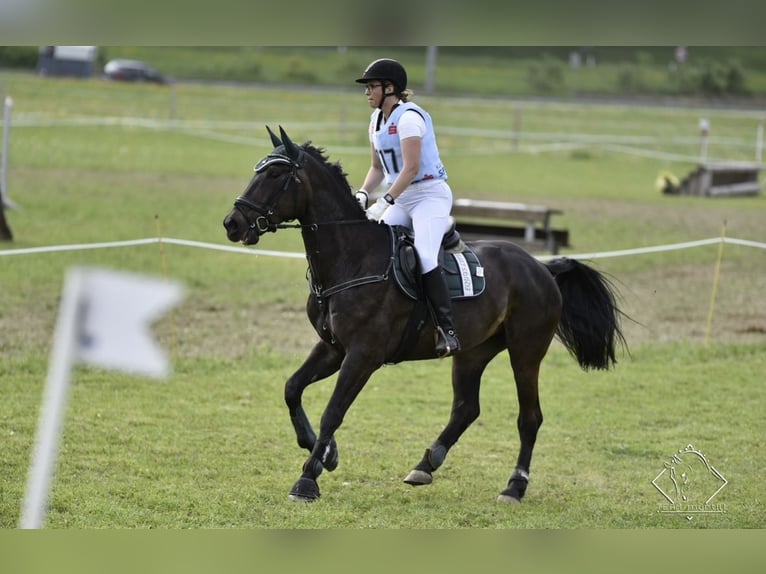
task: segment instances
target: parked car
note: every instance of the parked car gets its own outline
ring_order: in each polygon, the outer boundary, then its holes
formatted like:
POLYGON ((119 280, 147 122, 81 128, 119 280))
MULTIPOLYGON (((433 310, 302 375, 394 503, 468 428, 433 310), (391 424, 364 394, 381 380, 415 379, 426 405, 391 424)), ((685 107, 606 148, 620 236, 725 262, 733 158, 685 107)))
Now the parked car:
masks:
POLYGON ((107 62, 104 68, 104 76, 112 80, 127 81, 148 82, 160 84, 165 84, 169 83, 169 78, 159 72, 152 67, 145 63, 137 60, 117 59, 107 62))

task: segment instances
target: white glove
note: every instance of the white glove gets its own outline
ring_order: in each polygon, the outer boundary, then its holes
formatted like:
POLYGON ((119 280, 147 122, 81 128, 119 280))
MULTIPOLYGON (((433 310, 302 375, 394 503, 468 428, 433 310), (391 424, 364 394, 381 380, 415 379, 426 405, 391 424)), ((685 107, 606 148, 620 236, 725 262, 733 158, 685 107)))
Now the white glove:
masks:
POLYGON ((376 221, 380 221, 385 212, 391 205, 382 197, 366 210, 366 215, 369 220, 376 221))
POLYGON ((367 191, 363 189, 360 189, 355 193, 355 197, 360 206, 363 210, 367 210, 368 200, 368 195, 367 191))

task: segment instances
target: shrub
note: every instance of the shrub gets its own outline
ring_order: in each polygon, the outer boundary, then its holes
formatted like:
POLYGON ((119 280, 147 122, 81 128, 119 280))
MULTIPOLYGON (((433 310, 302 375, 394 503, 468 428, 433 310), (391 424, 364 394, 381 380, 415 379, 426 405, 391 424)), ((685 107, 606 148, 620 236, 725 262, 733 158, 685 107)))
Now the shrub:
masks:
POLYGON ((531 62, 528 68, 527 76, 530 87, 536 92, 545 94, 562 93, 565 87, 564 70, 562 62, 546 53, 542 59, 531 62))
POLYGON ((746 80, 746 74, 744 69, 738 60, 731 60, 728 65, 726 76, 726 81, 727 91, 732 94, 743 94, 747 93, 746 80))
POLYGON ((285 74, 285 78, 292 81, 296 81, 311 84, 317 83, 318 77, 312 70, 307 67, 304 59, 295 57, 290 59, 287 70, 285 74))
POLYGON ((740 64, 736 61, 731 61, 725 64, 718 61, 708 60, 702 63, 697 73, 697 87, 700 92, 706 95, 742 94, 746 93, 745 79, 745 74, 740 64))
POLYGON ((38 58, 38 48, 35 46, 0 46, 0 67, 11 68, 23 68, 36 69, 38 58))
POLYGON ((652 53, 645 51, 640 51, 636 53, 636 61, 639 66, 643 67, 652 68, 655 64, 655 59, 652 53))
POLYGON ((632 64, 625 64, 619 67, 617 78, 617 82, 619 90, 627 93, 636 92, 642 90, 644 86, 641 70, 639 66, 632 64))

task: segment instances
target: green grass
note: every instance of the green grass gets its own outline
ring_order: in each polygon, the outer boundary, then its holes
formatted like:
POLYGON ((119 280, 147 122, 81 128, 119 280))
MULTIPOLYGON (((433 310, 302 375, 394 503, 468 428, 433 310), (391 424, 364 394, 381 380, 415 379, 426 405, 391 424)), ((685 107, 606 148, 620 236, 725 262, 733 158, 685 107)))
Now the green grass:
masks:
MULTIPOLYGON (((495 503, 517 457, 516 398, 505 356, 492 362, 483 382, 482 415, 457 444, 429 487, 414 489, 400 482, 447 420, 451 401, 448 362, 404 364, 377 372, 339 429, 340 467, 321 476, 322 500, 310 506, 291 504, 286 497, 307 454, 297 447, 282 399, 282 384, 302 361, 315 338, 302 312, 307 292, 304 261, 216 252, 169 245, 0 257, 0 387, 3 399, 0 409, 0 528, 13 528, 18 521, 64 273, 71 265, 86 264, 172 277, 186 285, 187 299, 157 326, 158 337, 174 358, 175 375, 161 383, 84 367, 76 368, 47 524, 54 529, 85 528, 763 528, 763 422, 766 315, 763 250, 726 245, 708 346, 704 344, 718 246, 593 261, 594 266, 613 275, 622 291, 631 350, 611 373, 584 373, 556 343, 543 365, 540 396, 545 417, 532 463, 532 479, 526 500, 516 508, 495 503), (663 499, 651 484, 666 459, 692 442, 730 482, 718 498, 728 512, 685 519, 658 514, 663 499)), ((142 238, 163 236, 226 244, 221 220, 252 174, 252 165, 270 149, 263 124, 283 125, 296 141, 313 140, 344 166, 354 187, 361 183, 369 159, 364 132, 369 112, 360 93, 178 84, 175 88, 38 78, 7 73, 3 85, 14 101, 8 192, 21 209, 5 212, 16 239, 4 249, 142 238), (124 124, 72 125, 83 118, 105 118, 125 119, 124 124)), ((416 98, 433 113, 455 196, 543 203, 565 211, 553 224, 569 228, 574 254, 717 237, 725 220, 729 236, 766 242, 764 197, 726 199, 668 198, 653 189, 657 173, 665 168, 683 176, 694 161, 674 161, 658 154, 696 155, 697 119, 708 116, 714 129, 709 152, 714 157, 749 160, 760 112, 532 103, 500 99, 416 98), (626 136, 645 138, 629 145, 644 153, 625 152, 607 145, 626 136), (578 140, 577 149, 538 149, 536 145, 578 140), (521 113, 521 137, 516 147, 513 135, 516 113, 521 113)), ((259 248, 301 252, 300 234, 284 231, 266 236, 259 248)), ((308 389, 305 406, 316 424, 333 385, 328 381, 308 389)))
MULTIPOLYGON (((431 486, 416 490, 400 482, 444 424, 451 403, 445 365, 403 365, 377 373, 350 412, 338 436, 342 464, 335 473, 322 475, 323 499, 310 506, 289 503, 286 496, 305 456, 295 443, 281 398, 281 383, 292 368, 282 355, 255 352, 237 362, 183 356, 171 380, 158 383, 86 369, 77 369, 48 520, 51 528, 642 528, 763 528, 763 509, 758 478, 763 466, 756 452, 763 449, 762 388, 753 385, 766 365, 763 350, 747 346, 730 346, 702 351, 683 347, 639 349, 612 374, 580 374, 564 351, 554 349, 543 370, 541 399, 546 418, 539 437, 528 496, 518 508, 496 504, 495 497, 509 476, 516 453, 514 390, 504 358, 493 363, 484 380, 483 415, 455 447, 431 486), (717 500, 727 506, 726 514, 696 517, 693 522, 657 513, 662 499, 649 482, 662 470, 662 462, 692 441, 732 483, 717 500), (732 376, 732 362, 741 365, 732 376)), ((4 528, 15 526, 45 368, 45 357, 12 362, 4 367, 3 434, 5 438, 2 501, 4 528)), ((307 394, 307 411, 317 419, 331 386, 325 385, 307 394)))

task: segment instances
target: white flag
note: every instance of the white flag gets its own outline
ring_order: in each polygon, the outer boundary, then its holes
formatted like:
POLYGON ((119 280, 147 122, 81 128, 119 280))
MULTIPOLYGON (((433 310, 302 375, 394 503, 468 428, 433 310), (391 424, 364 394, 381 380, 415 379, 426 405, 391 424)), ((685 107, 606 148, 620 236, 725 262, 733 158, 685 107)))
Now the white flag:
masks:
POLYGON ((35 445, 20 522, 20 528, 41 528, 44 522, 48 495, 53 474, 70 382, 70 371, 73 364, 78 361, 108 368, 156 377, 166 377, 170 371, 169 361, 152 336, 150 324, 181 299, 182 289, 180 284, 138 275, 93 268, 73 268, 68 272, 63 289, 35 445))
POLYGON ((128 273, 97 269, 80 268, 73 271, 81 274, 79 291, 77 295, 76 356, 80 361, 97 366, 155 377, 166 377, 171 369, 167 356, 154 339, 151 329, 152 323, 183 298, 180 284, 128 273))

